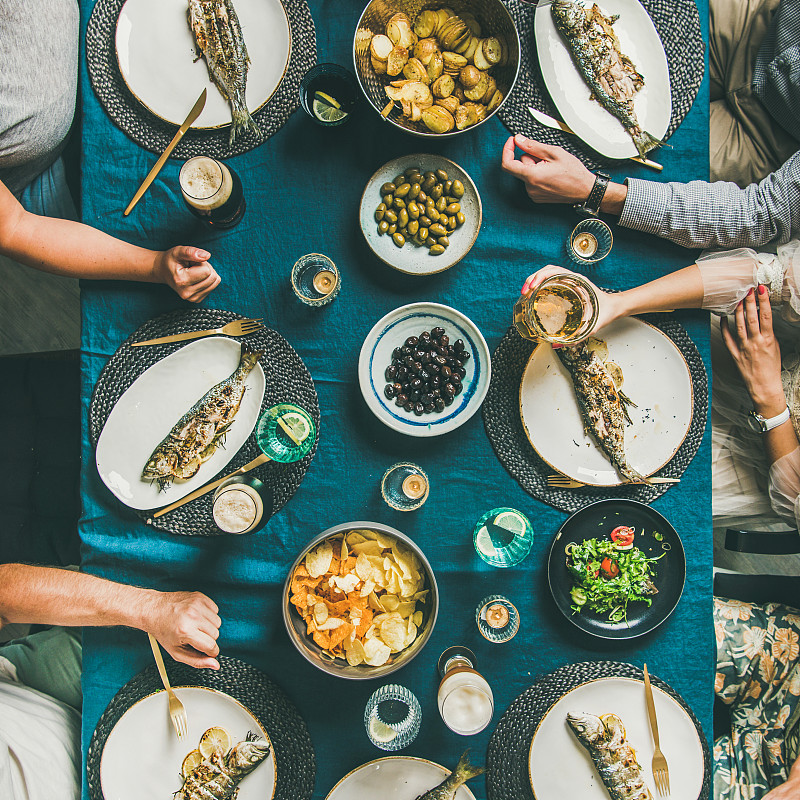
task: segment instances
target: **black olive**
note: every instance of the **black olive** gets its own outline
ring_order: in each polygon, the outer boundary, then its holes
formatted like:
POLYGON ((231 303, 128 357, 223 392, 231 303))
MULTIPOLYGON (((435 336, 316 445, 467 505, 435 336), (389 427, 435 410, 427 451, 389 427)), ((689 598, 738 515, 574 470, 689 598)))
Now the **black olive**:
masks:
POLYGON ((410 383, 411 387, 416 390, 420 389, 422 385, 422 379, 417 377, 413 379, 410 383))
POLYGON ((419 361, 420 360, 426 355, 426 351, 421 349, 417 349, 413 354, 414 358, 419 361))
POLYGON ((427 331, 423 331, 420 335, 419 339, 424 342, 429 343, 431 339, 431 334, 427 331))
POLYGON ((422 369, 422 365, 420 361, 415 361, 413 365, 412 370, 415 374, 419 374, 419 373, 422 369))
POLYGON ((393 383, 393 387, 395 391, 395 394, 398 394, 402 392, 403 387, 401 383, 397 381, 393 383))
POLYGON ((465 347, 464 343, 462 339, 457 339, 454 343, 453 345, 456 352, 463 352, 465 348, 465 347))
POLYGON ((387 399, 392 399, 396 393, 393 384, 387 384, 384 389, 384 394, 387 399))
POLYGON ((445 403, 443 399, 437 397, 435 400, 434 405, 435 405, 435 409, 440 412, 445 409, 445 403))
POLYGON ((436 363, 440 365, 441 366, 443 366, 447 364, 447 358, 443 355, 437 355, 435 358, 436 363))
POLYGON ((432 362, 426 367, 431 374, 431 379, 440 373, 441 366, 434 362, 432 362))
POLYGON ((404 345, 400 348, 402 356, 404 356, 404 357, 409 355, 413 352, 413 348, 408 347, 404 345))
POLYGON ((463 379, 464 378, 466 374, 466 370, 462 367, 458 367, 453 370, 453 375, 457 376, 461 379, 463 379))
POLYGON ((407 378, 409 374, 407 366, 399 366, 397 374, 397 380, 402 381, 407 378))
POLYGON ((397 347, 399 348, 395 348, 392 352, 392 358, 393 360, 398 359, 398 360, 402 358, 403 354, 401 348, 397 347))
POLYGON ((430 354, 426 352, 421 355, 421 356, 419 360, 424 365, 426 365, 430 363, 432 358, 430 354))
POLYGON ((420 416, 424 413, 424 407, 421 403, 417 402, 413 409, 415 415, 420 416))
POLYGON ((424 381, 428 381, 432 378, 432 374, 428 369, 424 368, 423 368, 420 373, 420 379, 421 377, 424 381))
POLYGON ((453 383, 448 382, 448 383, 444 385, 443 394, 453 396, 455 395, 455 387, 453 383))
POLYGON ((445 346, 449 345, 449 336, 443 333, 439 338, 439 342, 441 346, 445 346))
POLYGON ((426 406, 432 403, 434 400, 433 394, 428 393, 421 396, 420 401, 426 406))
POLYGON ((445 394, 443 398, 444 402, 446 406, 450 406, 453 402, 454 400, 454 396, 450 394, 445 394))
POLYGON ((441 390, 438 388, 433 388, 432 392, 431 393, 432 395, 435 399, 441 397, 441 390))
POLYGON ((440 373, 442 377, 446 379, 451 377, 453 373, 452 369, 449 366, 445 365, 441 367, 440 373))
POLYGON ((438 339, 445 334, 444 328, 440 327, 436 327, 431 330, 431 335, 433 338, 438 339))
POLYGON ((418 338, 414 336, 409 336, 405 341, 405 346, 412 348, 416 346, 418 342, 418 338))
POLYGON ((414 404, 410 401, 403 406, 403 407, 406 412, 411 412, 414 408, 414 404))
POLYGON ((404 406, 408 401, 407 395, 401 393, 396 397, 395 404, 400 407, 404 406))
POLYGON ((415 403, 419 401, 420 397, 420 392, 416 390, 413 390, 409 393, 408 398, 411 403, 415 403))
POLYGON ((469 360, 470 358, 470 353, 466 351, 465 351, 461 353, 460 352, 459 359, 461 360, 462 364, 469 360))
POLYGON ((435 407, 433 403, 429 403, 424 405, 424 409, 425 413, 431 413, 433 412, 435 407))
POLYGON ((431 380, 430 385, 433 389, 438 389, 442 382, 442 380, 438 375, 434 376, 431 380))
POLYGON ((459 394, 463 391, 463 387, 461 383, 459 383, 455 385, 455 394, 457 395, 459 394))
POLYGON ((413 367, 414 361, 413 357, 409 355, 409 356, 404 357, 403 362, 409 369, 413 367))
POLYGON ((385 375, 386 380, 393 382, 397 376, 397 367, 393 365, 386 368, 385 375))

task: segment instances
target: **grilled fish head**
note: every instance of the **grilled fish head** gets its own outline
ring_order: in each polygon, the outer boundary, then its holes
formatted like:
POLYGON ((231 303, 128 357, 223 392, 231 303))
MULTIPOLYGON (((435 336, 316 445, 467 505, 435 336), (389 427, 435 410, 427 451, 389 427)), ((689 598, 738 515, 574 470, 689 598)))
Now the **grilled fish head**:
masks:
POLYGON ((567 721, 581 742, 591 745, 598 743, 606 737, 606 730, 602 720, 597 716, 583 712, 579 713, 567 713, 567 721))
POLYGON ((241 776, 249 773, 269 755, 271 749, 269 743, 262 741, 241 741, 229 751, 226 760, 226 769, 234 776, 241 776))
POLYGON ((158 480, 167 479, 173 477, 178 464, 178 455, 175 451, 162 448, 158 448, 153 454, 144 467, 142 474, 143 480, 158 480))

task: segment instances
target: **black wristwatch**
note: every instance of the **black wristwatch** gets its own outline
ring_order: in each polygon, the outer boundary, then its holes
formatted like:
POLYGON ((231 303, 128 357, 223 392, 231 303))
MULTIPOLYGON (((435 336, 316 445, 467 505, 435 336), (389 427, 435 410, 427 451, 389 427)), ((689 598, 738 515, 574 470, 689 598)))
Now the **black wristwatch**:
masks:
POLYGON ((598 216, 602 201, 609 183, 611 179, 609 175, 601 172, 596 172, 594 185, 586 201, 582 204, 576 204, 572 207, 579 213, 594 217, 598 216))

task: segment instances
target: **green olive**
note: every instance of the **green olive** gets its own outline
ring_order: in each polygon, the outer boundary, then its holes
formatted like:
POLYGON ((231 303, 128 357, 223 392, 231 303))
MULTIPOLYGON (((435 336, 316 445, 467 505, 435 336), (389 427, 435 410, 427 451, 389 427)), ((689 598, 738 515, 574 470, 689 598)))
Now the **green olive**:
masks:
POLYGON ((436 184, 435 177, 431 176, 425 178, 422 183, 421 187, 424 192, 430 192, 435 185, 436 184))
POLYGON ((456 215, 457 225, 460 226, 464 224, 465 220, 465 216, 462 212, 458 212, 456 215))
POLYGON ((393 202, 393 206, 395 209, 399 209, 407 207, 405 202, 402 198, 396 197, 395 198, 393 202))
POLYGON ((399 248, 403 247, 405 243, 405 238, 400 232, 395 232, 392 236, 393 241, 395 245, 399 248))
POLYGON ((397 226, 395 222, 394 224, 391 224, 387 230, 388 235, 393 235, 397 230, 397 226))
POLYGON ((449 177, 446 171, 442 169, 437 169, 435 172, 436 177, 442 182, 446 182, 449 178, 449 177))
POLYGON ((386 220, 382 220, 378 226, 378 231, 379 235, 383 235, 387 232, 389 228, 389 224, 386 220))
POLYGON ((411 184, 407 183, 404 183, 397 187, 394 193, 395 198, 405 198, 408 194, 411 188, 411 184))
POLYGON ((444 236, 448 233, 445 227, 438 223, 435 223, 430 226, 430 233, 435 236, 444 236))
POLYGON ((451 192, 453 181, 448 179, 445 183, 444 189, 444 193, 448 196, 451 192))
POLYGON ((397 186, 398 186, 405 182, 405 176, 404 174, 400 174, 396 176, 395 177, 392 182, 397 186))
POLYGON ((454 231, 458 226, 457 218, 454 216, 449 218, 448 228, 450 231, 454 231))
POLYGON ((435 256, 443 254, 445 251, 445 247, 440 244, 436 244, 429 248, 429 254, 435 256))
MULTIPOLYGON (((421 177, 418 167, 409 167, 404 172, 405 176, 410 179, 414 175, 418 175, 421 177)), ((409 180, 410 183, 414 181, 409 180)))
POLYGON ((447 204, 449 205, 458 201, 459 200, 451 195, 446 195, 445 198, 447 204))
POLYGON ((383 184, 380 190, 380 195, 384 196, 388 194, 392 194, 396 188, 395 183, 388 182, 383 184))
POLYGON ((451 191, 453 196, 460 199, 464 194, 464 187, 463 183, 459 180, 454 180, 452 186, 451 191))
POLYGON ((451 203, 446 206, 447 213, 450 215, 454 215, 460 212, 461 208, 459 203, 451 203))
POLYGON ((429 196, 435 201, 439 199, 443 196, 443 188, 441 184, 436 184, 429 192, 429 196))
POLYGON ((385 212, 384 219, 388 221, 390 225, 396 223, 398 219, 397 213, 390 209, 385 212))
POLYGON ((440 216, 439 222, 441 225, 451 230, 454 229, 454 220, 452 227, 451 224, 452 217, 448 217, 445 213, 440 216))
POLYGON ((419 222, 422 227, 428 229, 432 223, 432 221, 427 215, 421 215, 419 218, 419 222))
POLYGON ((442 236, 437 238, 437 242, 444 247, 446 247, 450 245, 449 238, 446 236, 442 236))
POLYGON ((441 213, 445 211, 447 204, 443 196, 437 199, 435 206, 437 211, 441 213))
POLYGON ((383 197, 383 201, 387 208, 391 207, 393 202, 394 198, 393 194, 389 194, 383 197))
POLYGON ((435 209, 430 209, 428 215, 432 222, 435 223, 440 220, 441 214, 435 209))
POLYGON ((428 239, 429 235, 429 229, 426 227, 420 227, 417 234, 417 237, 422 244, 428 239))
POLYGON ((376 209, 375 214, 375 219, 380 222, 382 220, 387 209, 385 204, 381 202, 376 209))
POLYGON ((409 193, 409 199, 416 199, 421 191, 421 187, 419 183, 415 181, 411 186, 409 193))
POLYGON ((409 220, 409 215, 407 209, 404 208, 399 210, 398 217, 398 223, 400 227, 404 227, 408 224, 409 220))
POLYGON ((420 229, 418 220, 413 220, 413 219, 408 222, 407 229, 410 236, 415 236, 420 229))
POLYGON ((420 206, 415 202, 410 202, 407 207, 408 214, 411 219, 416 220, 418 219, 421 213, 420 206))
POLYGON ((422 190, 421 190, 416 198, 418 202, 423 203, 425 203, 427 199, 427 194, 422 190))

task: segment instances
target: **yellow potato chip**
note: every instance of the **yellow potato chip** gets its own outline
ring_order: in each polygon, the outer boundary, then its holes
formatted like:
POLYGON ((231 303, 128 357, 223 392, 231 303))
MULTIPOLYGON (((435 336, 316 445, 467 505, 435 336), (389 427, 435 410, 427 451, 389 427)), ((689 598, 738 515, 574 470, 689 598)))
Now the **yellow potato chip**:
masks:
POLYGON ((417 626, 411 619, 407 620, 406 635, 403 647, 409 646, 415 639, 417 635, 417 626))
POLYGON ((349 644, 345 643, 345 653, 347 662, 351 666, 357 666, 363 663, 365 659, 365 653, 363 644, 357 638, 349 644))
POLYGON ((407 627, 404 620, 392 618, 384 620, 380 627, 380 639, 394 652, 398 652, 403 649, 407 632, 407 627))
POLYGON ((385 611, 389 612, 396 611, 399 605, 399 601, 396 595, 386 594, 379 598, 379 602, 380 602, 385 611))
POLYGON ((346 536, 346 540, 351 550, 353 546, 362 542, 366 541, 365 537, 358 531, 350 531, 346 536))
POLYGON ((368 603, 369 607, 375 611, 380 612, 384 610, 379 601, 377 595, 374 591, 369 594, 368 599, 368 603))
POLYGON ((344 562, 348 558, 349 550, 346 538, 343 537, 340 546, 340 553, 339 555, 340 561, 344 562))
POLYGON ((324 603, 320 602, 313 605, 313 614, 314 622, 319 626, 326 622, 329 616, 328 608, 324 603))
POLYGON ((350 573, 343 576, 337 576, 333 578, 334 583, 339 589, 345 593, 349 593, 352 592, 360 581, 359 576, 355 573, 350 573))
POLYGON ((380 556, 383 550, 377 542, 370 540, 366 540, 362 542, 352 545, 351 550, 356 556, 364 554, 364 555, 375 556, 380 556))
POLYGON ((374 591, 375 585, 372 580, 365 580, 364 584, 360 590, 360 596, 366 598, 374 591))
POLYGON ((421 626, 423 619, 423 615, 422 611, 415 611, 411 618, 414 623, 417 627, 421 626))
POLYGON ((416 609, 416 603, 412 601, 405 602, 399 602, 397 607, 395 610, 404 618, 410 618, 414 613, 416 609))
POLYGON ((305 559, 305 565, 309 575, 313 578, 321 577, 329 570, 333 559, 333 550, 330 541, 324 541, 316 548, 308 553, 305 559))
POLYGON ((381 666, 387 662, 391 654, 390 648, 383 642, 376 638, 372 638, 364 644, 365 657, 364 660, 369 666, 381 666))
POLYGON ((317 624, 317 630, 322 631, 335 630, 346 624, 345 620, 338 618, 330 617, 321 624, 317 624))

